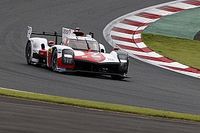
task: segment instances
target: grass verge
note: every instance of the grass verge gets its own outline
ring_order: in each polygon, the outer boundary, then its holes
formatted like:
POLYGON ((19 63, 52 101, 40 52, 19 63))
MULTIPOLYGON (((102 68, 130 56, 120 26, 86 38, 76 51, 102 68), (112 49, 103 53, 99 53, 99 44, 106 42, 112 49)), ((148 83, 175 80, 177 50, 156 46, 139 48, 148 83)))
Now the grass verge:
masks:
POLYGON ((15 97, 26 99, 43 101, 48 102, 62 104, 77 106, 82 107, 97 109, 104 110, 121 112, 128 113, 143 115, 148 116, 162 117, 167 118, 180 119, 187 120, 196 121, 200 122, 200 115, 198 115, 182 113, 167 111, 159 110, 148 108, 139 107, 133 106, 124 105, 107 103, 101 102, 92 101, 88 100, 82 100, 78 99, 55 96, 44 94, 35 93, 22 91, 14 90, 12 89, 0 88, 0 95, 10 96, 15 97))
POLYGON ((164 56, 172 59, 183 64, 200 69, 200 41, 198 41, 186 39, 171 37, 167 37, 167 36, 151 34, 147 33, 144 33, 142 34, 143 40, 147 46, 156 52, 164 56))

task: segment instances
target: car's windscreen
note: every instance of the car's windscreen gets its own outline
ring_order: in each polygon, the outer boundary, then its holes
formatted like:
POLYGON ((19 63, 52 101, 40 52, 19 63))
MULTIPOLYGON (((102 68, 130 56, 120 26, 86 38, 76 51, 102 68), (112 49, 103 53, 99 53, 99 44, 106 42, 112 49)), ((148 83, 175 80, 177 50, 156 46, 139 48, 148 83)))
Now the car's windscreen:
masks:
POLYGON ((94 41, 84 40, 70 39, 68 43, 68 46, 76 50, 89 50, 90 49, 92 51, 99 51, 99 46, 98 42, 94 41))
POLYGON ((88 41, 87 39, 87 42, 89 46, 90 50, 95 51, 99 51, 100 47, 99 49, 99 45, 97 41, 88 41))

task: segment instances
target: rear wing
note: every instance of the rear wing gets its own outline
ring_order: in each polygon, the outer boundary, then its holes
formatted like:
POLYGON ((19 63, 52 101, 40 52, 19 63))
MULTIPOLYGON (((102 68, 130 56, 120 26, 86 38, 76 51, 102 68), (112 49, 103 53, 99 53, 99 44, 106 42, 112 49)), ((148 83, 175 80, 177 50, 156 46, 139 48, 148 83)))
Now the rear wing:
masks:
MULTIPOLYGON (((79 28, 76 28, 75 30, 68 28, 63 27, 62 30, 62 43, 65 44, 67 43, 68 39, 68 38, 72 37, 76 37, 77 38, 79 36, 84 36, 84 33, 82 31, 81 32, 79 28)), ((90 33, 85 36, 89 37, 94 38, 94 33, 90 32, 88 32, 90 33)))
MULTIPOLYGON (((58 41, 58 37, 62 37, 62 44, 66 44, 68 41, 70 37, 75 37, 84 35, 84 33, 79 31, 78 32, 72 29, 63 27, 62 30, 62 34, 58 34, 57 32, 36 32, 34 31, 33 33, 33 30, 31 26, 28 26, 27 29, 27 38, 30 39, 31 37, 31 35, 35 35, 48 36, 54 36, 55 38, 55 44, 59 44, 56 42, 58 41)), ((88 35, 92 38, 94 37, 94 35, 91 31, 88 35)))
POLYGON ((74 30, 67 28, 63 27, 62 30, 62 44, 66 44, 68 40, 69 37, 71 36, 75 36, 74 32, 73 34, 74 30))
POLYGON ((55 38, 55 44, 57 44, 58 38, 59 37, 63 37, 61 35, 56 32, 51 33, 53 32, 33 32, 32 27, 28 26, 27 29, 28 27, 27 32, 27 38, 30 39, 31 37, 31 35, 35 35, 48 36, 54 36, 55 38))
POLYGON ((27 32, 27 38, 30 39, 31 37, 32 31, 32 27, 28 26, 27 29, 28 27, 27 32))

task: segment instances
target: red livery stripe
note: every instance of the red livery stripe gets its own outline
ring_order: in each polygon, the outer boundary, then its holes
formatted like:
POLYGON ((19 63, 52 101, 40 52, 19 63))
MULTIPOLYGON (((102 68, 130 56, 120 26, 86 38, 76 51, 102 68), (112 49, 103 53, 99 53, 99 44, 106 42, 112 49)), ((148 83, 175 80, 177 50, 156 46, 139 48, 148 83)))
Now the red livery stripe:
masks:
POLYGON ((135 55, 141 58, 147 59, 150 60, 163 62, 170 63, 175 61, 169 59, 165 57, 152 57, 140 55, 135 55))
POLYGON ((188 1, 183 1, 183 3, 189 4, 197 6, 200 6, 200 1, 194 0, 186 0, 188 1))
POLYGON ((154 14, 143 12, 139 13, 135 15, 138 16, 147 18, 152 19, 157 19, 161 17, 162 17, 162 16, 154 14))
POLYGON ((138 51, 139 52, 152 52, 152 50, 146 47, 147 48, 139 48, 128 46, 123 45, 119 44, 117 44, 120 48, 128 50, 138 51))
POLYGON ((122 21, 120 22, 122 23, 130 25, 135 26, 141 27, 139 26, 144 26, 148 25, 148 23, 144 23, 136 21, 125 19, 122 21))
POLYGON ((159 8, 157 9, 159 9, 171 12, 179 12, 185 10, 180 8, 168 6, 164 6, 159 8))
POLYGON ((115 27, 111 29, 113 30, 111 31, 114 31, 128 34, 138 34, 143 32, 143 30, 141 30, 135 31, 121 28, 115 27))

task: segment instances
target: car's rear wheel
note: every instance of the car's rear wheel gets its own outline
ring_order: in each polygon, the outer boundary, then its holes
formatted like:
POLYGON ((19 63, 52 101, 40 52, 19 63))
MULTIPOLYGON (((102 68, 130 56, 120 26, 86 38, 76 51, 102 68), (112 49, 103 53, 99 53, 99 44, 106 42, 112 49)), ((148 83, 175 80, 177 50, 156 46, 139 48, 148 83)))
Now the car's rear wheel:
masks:
POLYGON ((57 52, 56 48, 53 52, 52 57, 52 63, 51 67, 53 71, 57 71, 57 52))
POLYGON ((31 53, 32 53, 31 43, 32 42, 28 41, 26 47, 25 54, 26 52, 26 60, 28 65, 31 65, 32 61, 32 57, 31 53))

